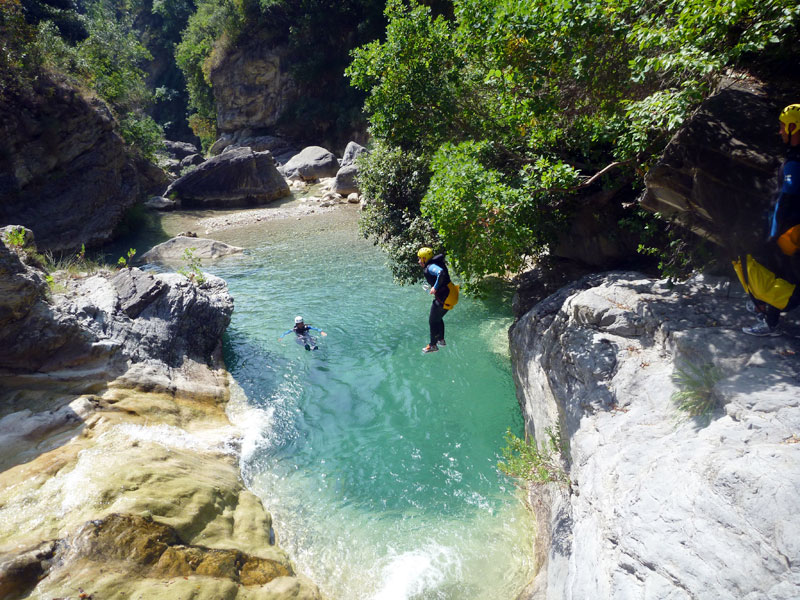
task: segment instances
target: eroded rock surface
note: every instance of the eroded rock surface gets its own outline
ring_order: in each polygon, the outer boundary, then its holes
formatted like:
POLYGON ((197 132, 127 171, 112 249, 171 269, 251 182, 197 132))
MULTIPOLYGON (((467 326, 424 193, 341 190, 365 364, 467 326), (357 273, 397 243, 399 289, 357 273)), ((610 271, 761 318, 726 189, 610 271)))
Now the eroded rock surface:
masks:
POLYGON ((287 555, 276 544, 271 519, 258 498, 243 487, 238 459, 239 435, 224 415, 231 385, 221 360, 221 339, 234 305, 223 280, 210 276, 199 286, 180 274, 151 274, 134 268, 80 275, 57 274, 53 284, 65 290, 54 294, 41 272, 19 260, 23 250, 0 244, 0 275, 2 330, 16 332, 16 338, 1 340, 13 349, 0 355, 0 598, 9 599, 32 597, 78 597, 82 593, 98 598, 299 599, 320 599, 317 587, 295 571, 287 555))
POLYGON ((741 333, 740 326, 752 323, 737 283, 701 278, 674 288, 631 272, 588 276, 534 306, 511 328, 510 339, 515 379, 528 430, 542 443, 559 425, 566 441, 571 486, 552 484, 534 487, 531 495, 540 525, 537 554, 541 567, 530 598, 645 598, 786 599, 800 597, 800 499, 796 483, 800 478, 800 333, 796 320, 785 319, 786 334, 779 338, 754 338, 741 333), (673 393, 693 389, 719 406, 707 418, 691 417, 677 408, 673 393), (699 374, 695 385, 675 380, 679 375, 699 374))

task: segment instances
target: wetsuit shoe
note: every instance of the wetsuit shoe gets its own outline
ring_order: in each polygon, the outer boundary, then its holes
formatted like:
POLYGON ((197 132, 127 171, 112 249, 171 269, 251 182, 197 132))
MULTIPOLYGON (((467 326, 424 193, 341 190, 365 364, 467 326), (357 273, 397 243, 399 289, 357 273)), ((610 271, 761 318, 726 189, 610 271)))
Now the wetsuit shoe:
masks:
POLYGON ((765 321, 759 321, 755 326, 741 328, 745 334, 761 337, 771 337, 780 336, 781 334, 777 327, 770 327, 765 321))
POLYGON ((442 346, 446 346, 447 345, 444 339, 440 339, 438 342, 438 345, 442 346))
POLYGON ((425 346, 422 350, 423 353, 427 353, 434 352, 438 351, 438 346, 436 345, 432 345, 428 344, 430 345, 425 346))

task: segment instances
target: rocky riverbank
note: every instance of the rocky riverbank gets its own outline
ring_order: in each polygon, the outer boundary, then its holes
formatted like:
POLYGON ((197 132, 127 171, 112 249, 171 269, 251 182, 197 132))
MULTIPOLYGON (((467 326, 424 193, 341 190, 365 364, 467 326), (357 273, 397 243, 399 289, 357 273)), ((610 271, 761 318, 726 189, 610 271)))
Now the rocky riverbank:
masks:
POLYGON ((320 598, 317 587, 295 571, 290 559, 276 544, 270 516, 256 497, 242 486, 238 463, 238 434, 224 415, 230 383, 221 361, 221 339, 234 305, 223 280, 209 275, 200 286, 179 274, 152 275, 134 268, 91 273, 62 273, 49 282, 36 266, 31 246, 17 247, 0 244, 0 320, 2 331, 0 406, 0 598, 49 597, 146 598, 320 598))
POLYGON ((633 272, 587 276, 534 306, 511 328, 510 337, 514 375, 527 429, 544 447, 550 433, 561 431, 564 467, 570 482, 533 485, 530 493, 538 523, 537 556, 540 568, 528 598, 644 598, 787 599, 800 597, 800 497, 797 493, 800 468, 800 329, 796 320, 784 319, 785 334, 778 338, 752 338, 739 330, 754 319, 744 309, 744 297, 737 283, 722 279, 697 279, 674 287, 633 272), (708 401, 713 408, 705 415, 692 416, 676 405, 688 401, 697 407, 708 401))

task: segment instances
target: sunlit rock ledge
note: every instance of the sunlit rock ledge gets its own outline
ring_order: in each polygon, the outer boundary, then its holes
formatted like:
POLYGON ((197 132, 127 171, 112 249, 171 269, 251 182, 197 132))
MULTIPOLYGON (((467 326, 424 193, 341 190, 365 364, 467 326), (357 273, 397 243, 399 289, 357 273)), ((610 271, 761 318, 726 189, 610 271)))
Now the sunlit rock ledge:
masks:
POLYGON ((234 305, 223 280, 209 276, 200 287, 175 274, 154 275, 134 269, 57 278, 58 293, 50 293, 42 273, 18 260, 25 253, 0 244, 0 445, 0 598, 54 597, 135 598, 321 598, 317 586, 296 572, 287 554, 277 546, 270 518, 258 498, 242 485, 239 468, 239 434, 224 415, 229 395, 229 377, 221 361, 221 338, 234 305))
POLYGON ((800 343, 795 314, 783 319, 788 334, 778 338, 754 338, 741 333, 740 327, 751 323, 738 283, 720 279, 698 279, 673 287, 632 272, 588 276, 537 304, 516 323, 510 333, 514 376, 528 431, 542 441, 560 425, 571 484, 531 485, 530 498, 538 519, 537 558, 540 570, 527 598, 787 599, 800 597, 800 343), (672 394, 696 387, 675 381, 676 373, 710 372, 710 396, 718 406, 706 419, 679 411, 672 394))

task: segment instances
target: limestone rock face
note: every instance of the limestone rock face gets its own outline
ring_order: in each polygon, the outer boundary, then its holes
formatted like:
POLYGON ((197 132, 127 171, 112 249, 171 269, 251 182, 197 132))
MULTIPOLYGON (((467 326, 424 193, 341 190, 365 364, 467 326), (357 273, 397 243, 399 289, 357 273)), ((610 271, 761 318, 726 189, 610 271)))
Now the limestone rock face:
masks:
POLYGON ((5 94, 0 97, 0 131, 6 151, 0 155, 0 224, 23 224, 34 231, 40 250, 65 250, 98 244, 108 240, 127 209, 148 191, 160 191, 167 182, 166 175, 152 164, 132 156, 115 130, 114 120, 106 105, 96 99, 87 99, 69 85, 54 82, 43 76, 38 79, 34 92, 24 97, 5 94))
POLYGON ((239 435, 224 414, 231 384, 222 366, 221 339, 234 305, 223 280, 209 275, 201 286, 176 273, 156 275, 134 268, 74 277, 67 273, 55 273, 54 283, 64 291, 50 292, 44 274, 20 260, 24 250, 0 242, 0 551, 0 598, 48 597, 147 598, 155 600, 190 597, 200 600, 235 599, 320 600, 316 585, 296 573, 286 553, 276 546, 271 518, 257 497, 244 488, 239 472, 239 435))
POLYGON ((193 255, 198 259, 211 260, 226 256, 243 252, 243 248, 232 246, 212 239, 181 236, 177 236, 152 248, 141 257, 141 262, 146 263, 179 264, 184 260, 186 250, 191 250, 193 255))
POLYGON ((313 181, 322 178, 335 176, 339 168, 339 163, 335 156, 329 151, 319 146, 309 146, 293 157, 286 163, 279 168, 285 177, 292 179, 299 179, 305 181, 313 181))
POLYGON ((748 599, 800 597, 800 497, 793 482, 800 478, 800 384, 798 380, 799 328, 795 321, 785 321, 788 334, 780 338, 754 338, 741 333, 740 326, 752 323, 737 284, 721 279, 701 278, 673 287, 634 273, 587 276, 535 305, 511 328, 510 337, 514 376, 528 431, 541 442, 560 425, 565 444, 571 486, 552 484, 532 488, 531 495, 539 523, 537 554, 541 567, 529 598, 693 598, 748 599), (689 390, 695 399, 711 399, 718 407, 707 418, 691 417, 678 409, 672 393, 689 390), (676 376, 695 373, 699 384, 680 383, 676 376))
POLYGON ((239 48, 225 54, 220 62, 211 69, 210 76, 217 108, 217 127, 222 132, 233 132, 250 128, 268 128, 274 126, 297 95, 297 86, 294 81, 282 67, 286 59, 286 49, 254 45, 239 48))
POLYGON ((211 158, 174 182, 168 187, 163 196, 179 199, 184 207, 237 206, 264 204, 289 195, 290 193, 288 185, 276 168, 270 152, 254 152, 251 148, 241 147, 211 158))
POLYGON ((223 280, 210 274, 202 285, 196 285, 187 278, 177 273, 153 274, 134 268, 125 268, 109 278, 101 275, 96 275, 70 285, 70 295, 56 299, 56 308, 78 321, 82 329, 111 344, 118 344, 122 353, 132 361, 137 362, 154 359, 176 368, 186 357, 202 363, 210 361, 229 322, 233 307, 233 301, 223 280))
POLYGON ((777 117, 781 108, 752 86, 736 84, 721 91, 704 102, 692 117, 671 140, 659 162, 650 170, 645 179, 648 191, 642 202, 642 206, 668 215, 678 215, 695 230, 715 238, 723 237, 734 247, 750 248, 765 238, 766 212, 770 206, 777 188, 777 172, 782 155, 782 147, 777 131, 777 117))

